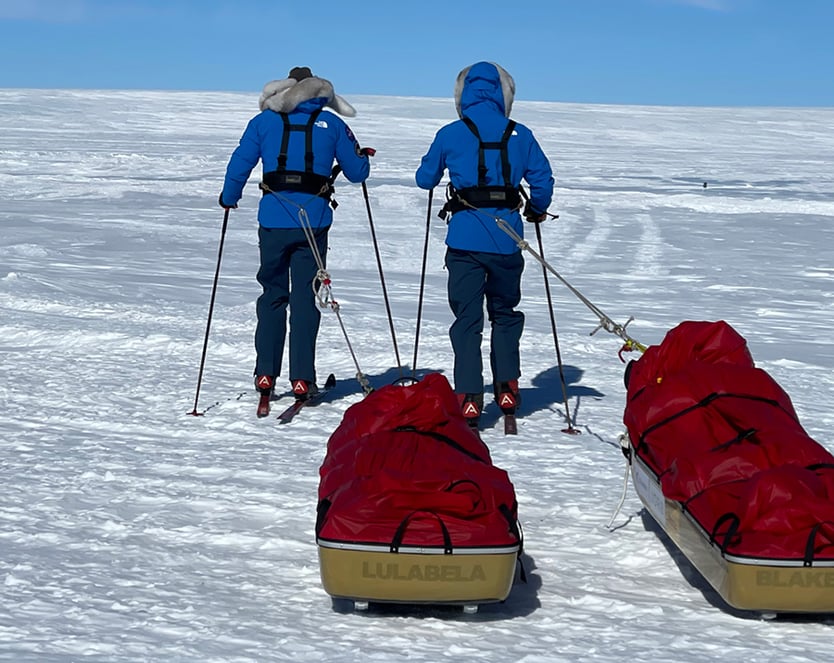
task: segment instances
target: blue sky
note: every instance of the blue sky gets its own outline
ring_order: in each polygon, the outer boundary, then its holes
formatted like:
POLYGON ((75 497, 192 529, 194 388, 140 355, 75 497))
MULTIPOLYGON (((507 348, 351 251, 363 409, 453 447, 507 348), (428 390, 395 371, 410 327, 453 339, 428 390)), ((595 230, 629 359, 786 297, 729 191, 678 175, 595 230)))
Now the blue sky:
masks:
POLYGON ((449 97, 458 70, 480 59, 498 62, 516 78, 518 99, 598 103, 731 106, 834 106, 834 0, 530 0, 516 4, 489 0, 352 0, 315 2, 268 0, 0 0, 0 87, 224 90, 257 92, 269 80, 285 77, 292 65, 309 65, 319 75, 332 81, 338 93, 449 97))

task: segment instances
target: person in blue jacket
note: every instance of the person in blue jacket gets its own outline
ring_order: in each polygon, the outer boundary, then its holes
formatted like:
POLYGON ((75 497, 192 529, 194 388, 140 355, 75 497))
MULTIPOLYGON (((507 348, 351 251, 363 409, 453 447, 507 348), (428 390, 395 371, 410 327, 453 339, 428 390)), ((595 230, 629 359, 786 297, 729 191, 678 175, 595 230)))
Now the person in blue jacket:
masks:
POLYGON ((332 181, 338 173, 334 161, 350 182, 361 183, 368 177, 370 168, 367 148, 363 149, 346 123, 327 107, 344 116, 353 117, 357 111, 335 92, 329 81, 313 75, 308 67, 294 67, 286 79, 272 81, 265 86, 259 101, 260 113, 251 119, 229 161, 219 202, 226 209, 236 207, 252 170, 261 160, 263 169, 262 194, 258 210, 260 267, 256 277, 264 290, 256 303, 257 321, 255 336, 256 362, 255 385, 262 394, 271 394, 281 370, 289 310, 289 375, 292 389, 297 399, 304 400, 316 391, 315 350, 321 314, 317 306, 314 285, 319 272, 325 268, 329 229, 333 220, 332 181))
POLYGON ((483 369, 481 345, 484 322, 484 300, 491 325, 490 358, 496 400, 505 413, 514 413, 519 403, 518 379, 520 374, 519 344, 525 317, 516 307, 520 301, 524 260, 517 242, 500 227, 496 219, 504 219, 516 234, 523 237, 522 206, 526 220, 538 223, 544 220, 552 198, 554 180, 549 162, 531 131, 526 127, 509 119, 515 91, 513 78, 499 64, 479 62, 462 70, 456 80, 454 96, 459 119, 441 128, 416 172, 416 184, 429 191, 439 184, 446 170, 449 175, 448 200, 441 214, 448 221, 445 262, 448 272, 448 300, 455 319, 449 331, 454 353, 454 387, 470 425, 476 427, 483 407, 483 369), (524 208, 519 188, 523 179, 529 186, 529 200, 524 208))

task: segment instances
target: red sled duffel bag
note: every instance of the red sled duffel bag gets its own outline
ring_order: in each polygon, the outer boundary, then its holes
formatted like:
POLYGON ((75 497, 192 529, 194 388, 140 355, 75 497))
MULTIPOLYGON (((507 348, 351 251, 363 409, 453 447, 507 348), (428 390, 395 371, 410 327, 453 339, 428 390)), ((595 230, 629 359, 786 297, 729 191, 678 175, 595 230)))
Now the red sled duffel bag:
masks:
POLYGON ((321 467, 316 531, 323 583, 330 596, 366 601, 478 603, 503 600, 509 593, 522 544, 514 489, 507 473, 493 464, 487 447, 468 426, 448 381, 440 374, 430 374, 415 385, 382 387, 348 409, 342 422, 329 439, 325 459, 321 467))
POLYGON ((650 347, 627 371, 627 403, 624 415, 632 451, 632 472, 637 491, 650 513, 726 601, 736 608, 781 612, 834 612, 834 455, 808 435, 800 423, 789 396, 766 371, 756 367, 743 337, 726 322, 686 321, 668 332, 660 345, 650 347))

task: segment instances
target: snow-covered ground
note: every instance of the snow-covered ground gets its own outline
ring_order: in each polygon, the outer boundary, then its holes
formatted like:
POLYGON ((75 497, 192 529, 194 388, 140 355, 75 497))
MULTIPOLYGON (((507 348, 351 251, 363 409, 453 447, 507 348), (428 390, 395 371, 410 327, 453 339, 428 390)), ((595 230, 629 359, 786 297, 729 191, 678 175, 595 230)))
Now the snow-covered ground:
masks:
MULTIPOLYGON (((491 404, 483 434, 496 464, 509 472, 519 499, 529 582, 515 585, 507 601, 468 617, 454 610, 374 608, 367 614, 336 611, 320 583, 314 527, 319 464, 345 409, 362 398, 354 365, 334 314, 325 311, 319 343, 319 374, 337 373, 336 397, 285 426, 256 418, 252 383, 258 188, 252 183, 229 223, 198 409, 206 416, 191 417, 223 215, 216 203, 226 162, 258 100, 254 94, 0 90, 0 628, 0 661, 473 661, 578 662, 825 661, 831 657, 831 620, 823 617, 767 620, 729 610, 650 521, 631 486, 612 532, 607 527, 621 497, 625 467, 619 447, 625 396, 617 337, 595 329, 598 319, 566 287, 551 279, 570 408, 581 436, 563 435, 565 410, 540 265, 529 258, 524 278, 523 405, 518 437, 505 437, 491 404)), ((556 214, 543 228, 546 258, 564 278, 618 323, 635 316, 628 330, 640 343, 653 344, 681 320, 726 320, 747 338, 754 359, 788 391, 809 434, 834 451, 834 110, 627 107, 517 102, 514 117, 534 129, 557 172, 556 214)), ((404 372, 411 370, 428 197, 413 185, 413 173, 438 127, 454 117, 451 99, 351 97, 360 115, 349 122, 362 143, 378 149, 368 187, 404 372)), ((362 370, 378 388, 399 377, 361 188, 341 181, 328 265, 341 314, 362 370)), ((417 368, 450 373, 452 363, 442 262, 444 225, 433 213, 417 368)))

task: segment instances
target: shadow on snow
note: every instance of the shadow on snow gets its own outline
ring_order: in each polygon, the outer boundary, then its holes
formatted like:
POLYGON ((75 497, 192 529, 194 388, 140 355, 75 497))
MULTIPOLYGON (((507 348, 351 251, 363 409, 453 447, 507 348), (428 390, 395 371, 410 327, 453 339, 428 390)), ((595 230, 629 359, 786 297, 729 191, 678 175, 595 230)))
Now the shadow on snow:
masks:
MULTIPOLYGON (((567 418, 564 410, 565 392, 567 396, 572 424, 577 426, 577 417, 583 397, 604 398, 605 394, 593 388, 579 384, 584 374, 583 370, 575 366, 563 365, 561 373, 556 365, 541 372, 530 381, 532 386, 520 388, 521 404, 518 414, 523 417, 536 412, 549 410, 558 413, 567 424, 567 418), (564 376, 565 391, 562 387, 562 376, 564 376)), ((422 368, 414 372, 408 365, 401 369, 393 367, 380 374, 369 377, 370 384, 376 389, 389 385, 400 384, 411 384, 413 380, 420 380, 430 373, 446 374, 443 370, 434 368, 422 368)), ((493 383, 486 383, 485 388, 485 404, 481 419, 481 428, 489 428, 495 425, 501 417, 501 412, 496 403, 491 398, 494 388, 493 383)), ((357 391, 359 386, 357 381, 341 380, 334 389, 332 396, 328 394, 328 400, 344 397, 357 391)))

